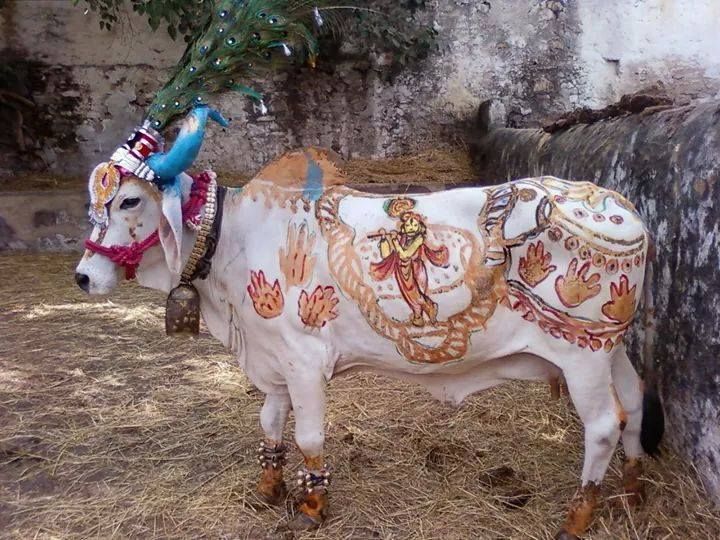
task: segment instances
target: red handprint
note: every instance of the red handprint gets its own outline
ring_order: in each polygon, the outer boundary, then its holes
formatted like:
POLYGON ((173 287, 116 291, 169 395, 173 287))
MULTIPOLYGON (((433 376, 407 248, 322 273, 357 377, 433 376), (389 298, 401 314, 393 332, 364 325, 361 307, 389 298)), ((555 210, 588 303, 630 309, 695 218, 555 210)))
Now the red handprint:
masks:
POLYGON ((256 312, 262 317, 268 319, 276 317, 282 313, 284 306, 284 299, 279 282, 277 278, 271 287, 262 271, 257 272, 251 271, 251 281, 247 288, 249 294, 252 300, 256 312))
POLYGON ((330 321, 337 317, 336 307, 339 301, 332 286, 323 287, 318 285, 311 295, 308 295, 307 291, 303 290, 299 298, 299 315, 303 323, 308 326, 316 328, 322 328, 330 321))

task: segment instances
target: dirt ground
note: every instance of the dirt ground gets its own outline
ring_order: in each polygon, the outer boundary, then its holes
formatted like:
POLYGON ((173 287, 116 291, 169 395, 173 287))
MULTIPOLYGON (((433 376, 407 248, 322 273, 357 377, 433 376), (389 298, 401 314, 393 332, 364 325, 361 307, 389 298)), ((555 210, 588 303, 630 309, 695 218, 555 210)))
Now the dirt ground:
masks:
MULTIPOLYGON (((0 419, 0 536, 7 538, 293 538, 283 527, 287 510, 254 506, 253 489, 259 470, 254 454, 261 436, 257 417, 262 400, 227 353, 207 335, 192 340, 163 336, 163 296, 126 283, 110 298, 88 298, 72 283, 73 258, 65 256, 0 255, 0 419)), ((327 439, 328 460, 335 468, 330 521, 318 531, 300 536, 309 539, 550 539, 563 519, 567 502, 578 486, 581 463, 581 430, 571 405, 565 400, 551 402, 546 385, 511 384, 473 397, 457 410, 432 400, 420 389, 373 376, 352 376, 331 382, 327 439)), ((587 539, 720 539, 720 512, 709 503, 693 469, 667 449, 659 461, 649 463, 646 470, 648 502, 640 511, 628 511, 619 495, 619 459, 614 459, 604 487, 605 498, 587 539)), ((286 479, 290 481, 301 461, 298 451, 292 448, 286 479)))

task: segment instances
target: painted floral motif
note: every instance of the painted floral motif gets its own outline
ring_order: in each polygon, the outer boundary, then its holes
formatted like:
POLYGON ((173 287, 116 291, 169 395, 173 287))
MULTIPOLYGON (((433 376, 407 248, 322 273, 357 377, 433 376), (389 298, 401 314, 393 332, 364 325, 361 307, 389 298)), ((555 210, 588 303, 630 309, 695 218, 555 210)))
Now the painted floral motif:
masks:
POLYGON ((307 284, 311 277, 315 266, 316 258, 312 253, 315 245, 315 234, 308 231, 307 223, 303 222, 299 227, 294 224, 290 224, 288 228, 286 244, 285 248, 280 248, 279 253, 279 258, 280 268, 285 277, 286 285, 288 289, 294 286, 303 286, 307 284))
POLYGON ((564 245, 567 250, 571 251, 576 250, 579 246, 579 240, 577 236, 569 236, 565 241, 564 245))
POLYGON ((599 282, 601 278, 600 274, 593 274, 587 278, 587 273, 590 267, 590 261, 585 262, 578 271, 578 258, 573 258, 564 276, 559 276, 555 283, 555 288, 559 298, 564 305, 568 307, 576 307, 591 298, 599 294, 601 289, 599 282))
POLYGON ((588 215, 586 211, 582 209, 578 208, 573 209, 573 214, 576 218, 581 219, 585 219, 588 215))
POLYGON ((610 288, 611 300, 602 306, 602 313, 610 319, 622 323, 628 322, 633 315, 635 310, 635 296, 637 285, 633 285, 630 289, 627 275, 622 275, 618 283, 611 283, 610 288))
POLYGON ((272 286, 267 281, 263 271, 256 272, 251 271, 251 282, 246 288, 252 300, 256 313, 267 320, 278 316, 282 313, 284 306, 284 299, 279 282, 276 278, 272 286))
POLYGON ((307 291, 303 290, 300 295, 298 302, 298 313, 301 320, 306 326, 314 328, 322 328, 330 321, 334 319, 338 316, 336 309, 339 300, 335 293, 334 287, 330 286, 323 287, 319 285, 315 289, 312 294, 308 295, 307 291))
POLYGON ((593 265, 600 268, 604 267, 606 260, 605 256, 602 254, 598 252, 594 253, 592 257, 592 261, 593 265))
POLYGON ((548 236, 551 241, 556 242, 560 241, 562 239, 563 235, 562 231, 559 227, 553 226, 548 231, 548 236))
POLYGON ((535 287, 545 279, 558 267, 550 264, 552 257, 548 251, 546 254, 544 245, 542 241, 538 241, 537 243, 529 245, 526 256, 520 258, 518 272, 523 281, 531 287, 535 287))
POLYGON ((535 190, 527 188, 523 188, 518 191, 518 197, 521 201, 526 202, 531 202, 537 198, 537 193, 535 190))

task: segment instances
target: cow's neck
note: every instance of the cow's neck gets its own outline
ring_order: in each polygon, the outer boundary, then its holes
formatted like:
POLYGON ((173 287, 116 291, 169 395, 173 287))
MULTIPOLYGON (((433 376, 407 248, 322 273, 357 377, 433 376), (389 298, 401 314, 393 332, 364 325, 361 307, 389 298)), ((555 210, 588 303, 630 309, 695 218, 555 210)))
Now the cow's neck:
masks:
MULTIPOLYGON (((239 310, 242 297, 237 295, 245 289, 233 286, 232 277, 247 275, 244 239, 242 233, 249 225, 243 222, 243 214, 240 210, 241 190, 228 188, 223 207, 221 233, 211 264, 210 272, 206 279, 197 279, 192 282, 200 296, 202 316, 211 334, 226 346, 237 352, 241 351, 242 340, 239 310)), ((136 279, 140 285, 168 293, 180 283, 181 275, 170 271, 165 261, 163 251, 159 248, 148 251, 136 279)), ((186 265, 197 238, 197 232, 185 227, 182 245, 183 261, 186 265)))
POLYGON ((244 238, 242 231, 247 230, 243 214, 239 208, 241 190, 229 188, 223 204, 223 219, 220 237, 212 262, 210 273, 205 280, 198 279, 193 282, 200 295, 202 317, 212 335, 226 346, 238 353, 242 350, 242 327, 240 319, 240 303, 242 299, 241 293, 245 287, 237 287, 237 277, 247 275, 244 238))

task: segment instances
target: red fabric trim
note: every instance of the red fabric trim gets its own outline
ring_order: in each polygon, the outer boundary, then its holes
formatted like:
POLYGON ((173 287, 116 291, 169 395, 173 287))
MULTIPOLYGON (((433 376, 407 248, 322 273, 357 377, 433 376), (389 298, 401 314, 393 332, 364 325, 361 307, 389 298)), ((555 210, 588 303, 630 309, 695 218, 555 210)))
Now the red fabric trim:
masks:
POLYGON ((184 221, 192 224, 196 226, 199 225, 200 217, 200 213, 206 201, 208 189, 212 180, 211 174, 207 171, 205 171, 193 178, 193 183, 188 200, 183 206, 182 211, 184 221))
MULTIPOLYGON (((126 280, 131 280, 135 278, 137 269, 145 252, 159 243, 159 232, 156 230, 141 242, 134 242, 129 245, 120 245, 104 246, 89 239, 85 240, 85 247, 91 251, 109 258, 112 262, 124 268, 126 280)), ((183 222, 190 224, 199 225, 200 213, 206 201, 208 189, 212 180, 211 172, 206 171, 194 177, 189 198, 182 207, 183 222)))

